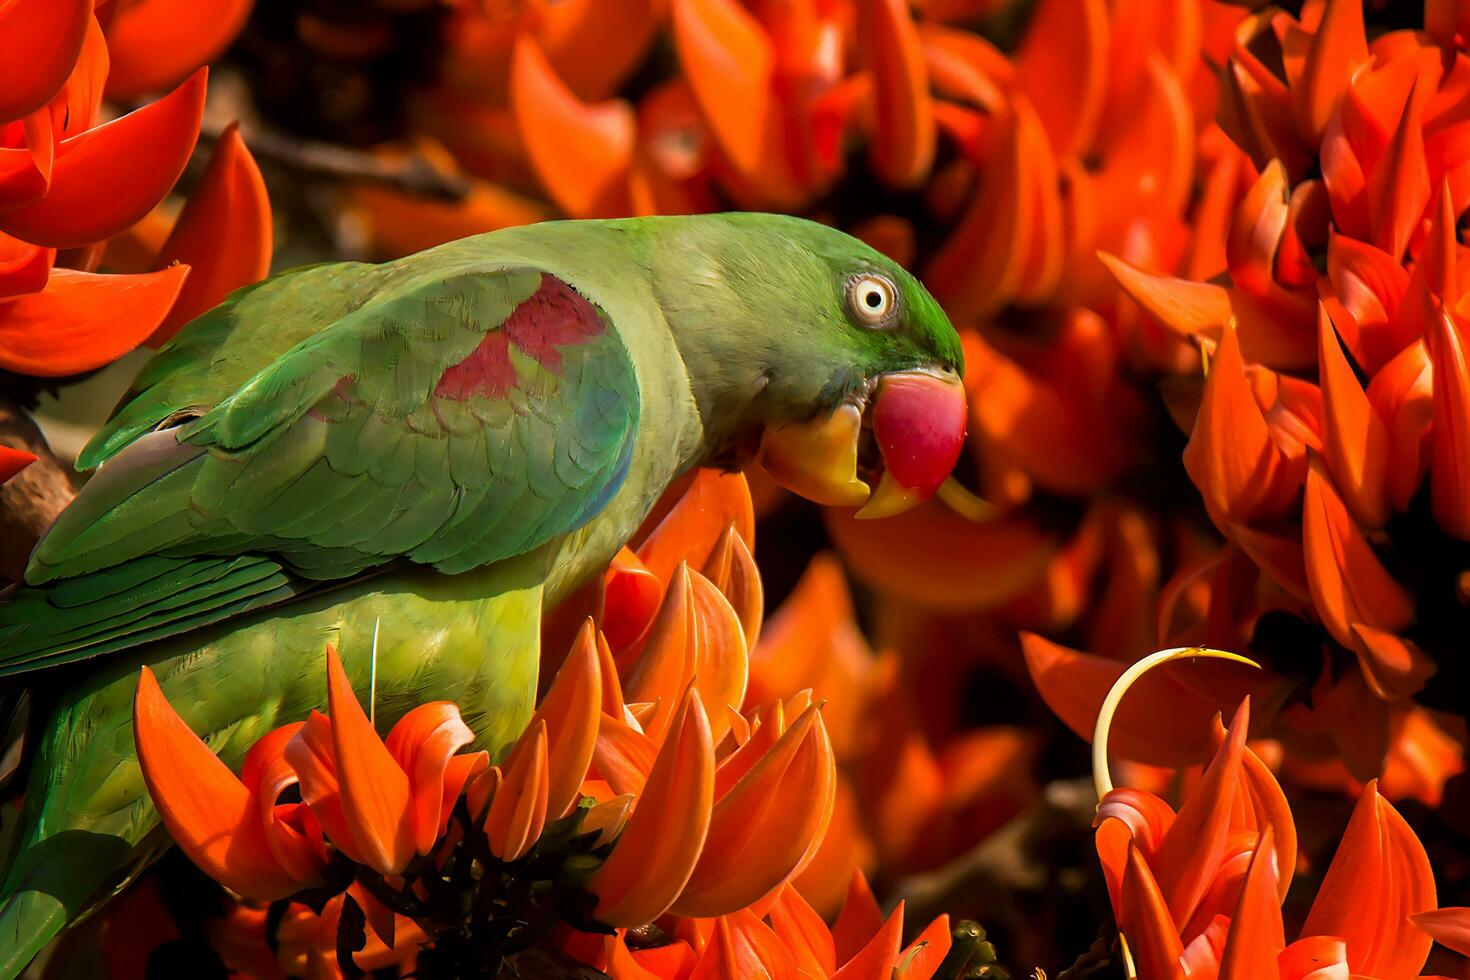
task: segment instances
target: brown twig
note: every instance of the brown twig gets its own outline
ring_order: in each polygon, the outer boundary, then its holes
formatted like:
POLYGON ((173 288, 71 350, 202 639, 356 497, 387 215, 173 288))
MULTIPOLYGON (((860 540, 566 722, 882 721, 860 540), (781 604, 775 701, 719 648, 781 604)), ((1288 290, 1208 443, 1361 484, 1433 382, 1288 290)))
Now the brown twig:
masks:
POLYGON ((54 519, 76 494, 68 469, 53 454, 40 431, 27 414, 4 393, 0 393, 0 444, 13 448, 26 450, 38 456, 36 460, 0 488, 0 576, 11 581, 20 581, 29 555, 36 542, 54 519))
MULTIPOLYGON (((463 177, 440 170, 421 154, 409 153, 397 158, 387 158, 333 144, 300 139, 278 132, 242 125, 241 133, 252 154, 296 172, 335 179, 381 183, 409 194, 449 202, 462 201, 470 191, 470 182, 463 177)), ((223 135, 225 127, 206 121, 200 132, 201 140, 215 142, 223 135)))

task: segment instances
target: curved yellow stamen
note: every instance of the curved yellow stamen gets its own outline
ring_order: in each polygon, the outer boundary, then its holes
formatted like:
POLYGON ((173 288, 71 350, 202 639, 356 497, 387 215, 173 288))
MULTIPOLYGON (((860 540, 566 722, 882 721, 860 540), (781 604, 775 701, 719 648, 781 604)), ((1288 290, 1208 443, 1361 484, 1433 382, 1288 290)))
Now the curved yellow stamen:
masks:
POLYGON ((1235 653, 1202 647, 1177 647, 1156 652, 1134 663, 1116 681, 1103 701, 1094 729, 1092 745, 1092 759, 1095 789, 1099 802, 1114 788, 1109 770, 1107 742, 1113 718, 1125 694, 1144 674, 1163 664, 1178 660, 1200 658, 1218 659, 1236 662, 1258 669, 1260 665, 1250 659, 1235 653))
POLYGON ((997 513, 995 507, 965 487, 951 475, 940 486, 936 494, 942 502, 959 515, 975 523, 981 523, 993 519, 997 513))

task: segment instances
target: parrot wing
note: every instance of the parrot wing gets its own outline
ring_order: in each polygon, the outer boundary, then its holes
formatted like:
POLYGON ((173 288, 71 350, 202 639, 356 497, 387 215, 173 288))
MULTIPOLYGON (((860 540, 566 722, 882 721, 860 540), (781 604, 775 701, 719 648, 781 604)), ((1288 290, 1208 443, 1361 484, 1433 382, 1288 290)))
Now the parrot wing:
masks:
POLYGON ((161 428, 138 436, 104 465, 36 548, 27 578, 38 587, 19 590, 0 610, 0 676, 69 662, 204 625, 408 560, 455 574, 527 552, 588 522, 627 478, 638 421, 638 385, 630 355, 606 314, 564 281, 536 268, 516 267, 390 280, 335 321, 305 338, 216 403, 177 420, 159 410, 161 428))

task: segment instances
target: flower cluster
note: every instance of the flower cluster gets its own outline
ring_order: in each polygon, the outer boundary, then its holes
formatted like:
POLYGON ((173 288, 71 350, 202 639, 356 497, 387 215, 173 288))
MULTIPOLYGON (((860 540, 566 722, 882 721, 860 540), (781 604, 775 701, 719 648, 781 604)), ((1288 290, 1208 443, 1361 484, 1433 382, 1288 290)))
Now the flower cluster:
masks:
MULTIPOLYGON (((5 93, 0 94, 0 371, 51 378, 90 372, 145 343, 156 346, 231 290, 265 276, 271 255, 272 221, 266 190, 253 160, 233 125, 220 133, 203 176, 176 220, 159 207, 185 169, 201 132, 208 70, 201 66, 223 48, 238 30, 252 5, 244 0, 208 16, 179 0, 95 4, 88 0, 17 0, 0 11, 0 61, 7 65, 5 93), (103 98, 119 102, 174 85, 169 94, 122 116, 107 119, 103 98), (164 29, 172 40, 160 45, 164 29)), ((0 477, 6 478, 35 458, 28 452, 0 446, 0 477)))
MULTIPOLYGON (((1129 975, 1144 978, 1277 978, 1281 980, 1354 976, 1382 978, 1418 976, 1435 938, 1456 950, 1465 948, 1470 909, 1437 909, 1434 877, 1425 848, 1396 809, 1369 782, 1360 797, 1296 940, 1286 942, 1282 907, 1299 861, 1297 831, 1287 799, 1270 768, 1247 743, 1249 700, 1242 702, 1227 730, 1215 715, 1212 753, 1177 812, 1161 797, 1143 790, 1111 788, 1105 765, 1100 769, 1101 796, 1095 823, 1095 842, 1120 932, 1129 975)), ((1133 680, 1122 680, 1110 701, 1116 704, 1133 680)), ((1161 664, 1179 655, 1169 651, 1149 659, 1161 664)), ((1106 742, 1107 712, 1099 726, 1099 744, 1106 742)), ((1209 655, 1210 651, 1186 649, 1181 653, 1209 655)))
POLYGON ((1467 201, 1464 96, 1467 73, 1450 5, 1427 4, 1425 31, 1391 30, 1368 41, 1361 4, 1335 1, 1316 5, 1299 20, 1279 10, 1254 14, 1239 23, 1223 77, 1221 121, 1248 186, 1226 213, 1224 267, 1175 279, 1108 257, 1121 286, 1156 322, 1197 344, 1205 358, 1204 383, 1180 390, 1189 401, 1184 467, 1227 545, 1195 567, 1196 583, 1210 577, 1200 621, 1176 620, 1161 643, 1202 642, 1255 650, 1277 673, 1310 690, 1317 711, 1294 710, 1288 718, 1297 728, 1329 731, 1354 774, 1366 779, 1382 770, 1392 736, 1417 697, 1436 707, 1463 710, 1463 660, 1452 639, 1463 627, 1466 520, 1464 297, 1456 222, 1467 201))
MULTIPOLYGON (((761 584, 749 548, 752 506, 743 478, 700 472, 636 551, 625 550, 598 585, 601 629, 585 620, 528 726, 499 766, 467 748, 475 738, 448 701, 421 705, 401 717, 383 740, 355 695, 338 651, 326 648, 326 713, 269 732, 253 746, 237 778, 171 709, 147 667, 141 673, 134 711, 136 745, 145 780, 171 837, 202 870, 232 892, 257 904, 292 900, 295 919, 277 919, 272 936, 285 969, 312 953, 330 960, 345 948, 359 969, 384 960, 414 963, 420 977, 488 970, 540 941, 605 968, 652 958, 665 967, 641 966, 659 976, 681 976, 680 962, 724 976, 748 976, 748 958, 822 964, 823 974, 870 971, 876 963, 901 964, 906 976, 929 977, 950 951, 948 920, 939 918, 916 944, 901 951, 902 909, 885 923, 865 889, 847 901, 848 920, 864 922, 831 935, 794 883, 816 858, 832 818, 838 788, 833 745, 810 689, 753 702, 748 693, 750 650, 761 630, 761 584), (624 933, 652 925, 669 941, 628 947, 624 933), (281 944, 287 921, 302 923, 300 942, 281 944)), ((244 909, 221 952, 239 958, 239 931, 262 925, 257 911, 244 909)))

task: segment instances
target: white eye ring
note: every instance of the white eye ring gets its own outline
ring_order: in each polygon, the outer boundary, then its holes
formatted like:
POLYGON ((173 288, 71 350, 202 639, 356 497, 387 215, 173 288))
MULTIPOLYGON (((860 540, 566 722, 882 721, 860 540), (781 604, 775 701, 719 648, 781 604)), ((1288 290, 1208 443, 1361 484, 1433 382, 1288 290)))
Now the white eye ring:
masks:
POLYGON ((881 325, 888 320, 896 307, 897 299, 895 287, 886 277, 873 273, 863 273, 850 278, 847 289, 848 302, 854 316, 863 323, 870 326, 881 325))

